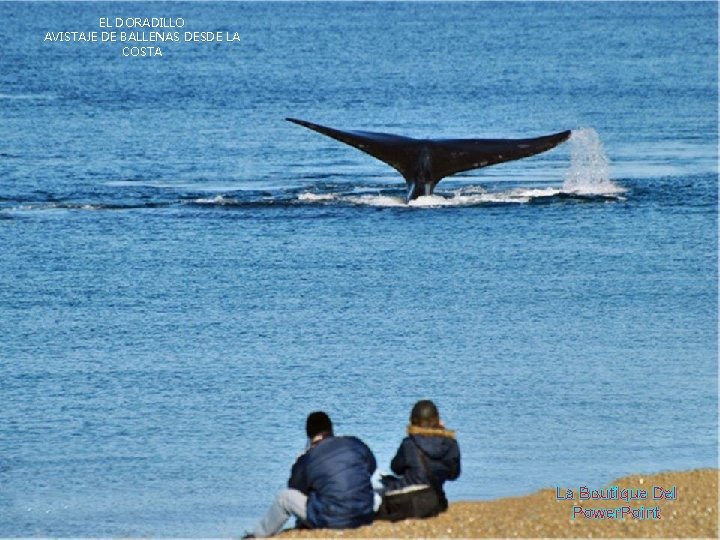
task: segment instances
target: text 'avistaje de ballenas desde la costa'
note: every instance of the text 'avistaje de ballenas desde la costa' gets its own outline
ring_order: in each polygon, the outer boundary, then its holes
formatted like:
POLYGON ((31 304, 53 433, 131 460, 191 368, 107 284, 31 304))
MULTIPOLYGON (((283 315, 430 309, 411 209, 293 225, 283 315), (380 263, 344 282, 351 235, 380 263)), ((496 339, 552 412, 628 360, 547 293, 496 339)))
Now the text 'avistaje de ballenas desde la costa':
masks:
POLYGON ((72 30, 46 31, 43 40, 46 44, 70 46, 75 45, 98 45, 115 47, 121 56, 129 58, 159 58, 167 55, 169 44, 183 44, 199 46, 214 44, 236 45, 240 43, 240 36, 238 32, 230 30, 191 29, 185 19, 180 17, 101 17, 94 20, 96 27, 85 30, 72 30))

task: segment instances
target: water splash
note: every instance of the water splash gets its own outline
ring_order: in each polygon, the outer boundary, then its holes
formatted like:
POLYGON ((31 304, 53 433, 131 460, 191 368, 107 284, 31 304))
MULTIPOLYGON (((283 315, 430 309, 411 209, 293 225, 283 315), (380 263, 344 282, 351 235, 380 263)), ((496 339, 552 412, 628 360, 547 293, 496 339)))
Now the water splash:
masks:
POLYGON ((625 189, 610 180, 610 165, 598 133, 592 128, 582 128, 573 131, 570 139, 571 147, 571 164, 564 177, 563 192, 590 195, 600 195, 624 193, 625 189))

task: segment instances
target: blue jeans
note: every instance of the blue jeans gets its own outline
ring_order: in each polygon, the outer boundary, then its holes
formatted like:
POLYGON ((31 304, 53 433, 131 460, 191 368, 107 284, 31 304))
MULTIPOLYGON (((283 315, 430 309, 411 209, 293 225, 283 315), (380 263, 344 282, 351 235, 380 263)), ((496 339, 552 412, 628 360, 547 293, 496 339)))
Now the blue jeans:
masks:
POLYGON ((260 538, 272 536, 280 532, 287 520, 293 515, 301 520, 307 520, 307 496, 301 492, 293 489, 284 489, 278 493, 272 505, 266 514, 256 525, 253 532, 254 536, 260 538))

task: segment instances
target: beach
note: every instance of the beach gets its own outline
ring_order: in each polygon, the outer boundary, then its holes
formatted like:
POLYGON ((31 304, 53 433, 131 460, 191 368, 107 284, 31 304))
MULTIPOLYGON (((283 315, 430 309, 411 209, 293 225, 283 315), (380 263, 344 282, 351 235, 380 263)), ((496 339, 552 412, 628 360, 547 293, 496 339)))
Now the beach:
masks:
POLYGON ((578 500, 579 491, 574 500, 558 500, 558 494, 568 494, 565 487, 554 486, 529 495, 486 501, 460 501, 451 503, 448 511, 435 518, 394 523, 380 522, 353 530, 332 531, 328 530, 297 531, 293 530, 283 533, 283 537, 322 538, 336 537, 359 538, 491 538, 495 537, 514 538, 540 537, 551 538, 584 537, 616 537, 630 538, 645 537, 664 538, 673 537, 716 538, 718 534, 718 469, 699 469, 690 471, 628 476, 614 481, 596 491, 596 495, 622 494, 626 489, 628 497, 646 491, 647 498, 627 502, 623 500, 578 500), (638 519, 627 516, 625 520, 611 519, 586 519, 578 513, 573 520, 574 506, 597 509, 629 506, 646 519, 638 519), (661 499, 653 500, 654 487, 668 495, 674 486, 676 500, 661 499), (639 510, 643 505, 646 509, 658 507, 658 519, 639 510))

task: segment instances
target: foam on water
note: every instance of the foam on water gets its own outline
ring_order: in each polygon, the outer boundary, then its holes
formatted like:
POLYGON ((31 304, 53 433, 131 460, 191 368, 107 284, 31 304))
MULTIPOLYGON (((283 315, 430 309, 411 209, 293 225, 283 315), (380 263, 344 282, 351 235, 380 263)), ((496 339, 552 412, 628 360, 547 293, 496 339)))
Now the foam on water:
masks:
POLYGON ((240 203, 237 199, 224 196, 225 195, 216 195, 215 197, 199 198, 194 199, 189 202, 202 205, 217 205, 221 206, 228 205, 236 205, 240 203))
POLYGON ((339 196, 333 193, 317 194, 319 193, 306 192, 299 194, 298 199, 299 201, 314 202, 326 201, 330 201, 334 200, 339 196))
POLYGON ((298 201, 309 203, 344 203, 367 206, 384 207, 399 207, 427 209, 446 207, 461 207, 478 206, 486 204, 525 204, 544 199, 559 198, 567 198, 579 200, 595 200, 599 198, 613 200, 624 200, 620 195, 624 190, 616 185, 613 189, 604 186, 602 191, 597 189, 568 190, 564 187, 550 187, 516 188, 500 191, 488 191, 478 186, 470 186, 448 192, 425 196, 406 202, 403 195, 374 194, 351 195, 339 193, 328 193, 324 194, 306 193, 298 195, 298 201))
MULTIPOLYGON (((358 196, 348 197, 347 201, 353 204, 362 205, 382 207, 401 207, 408 206, 403 196, 382 195, 374 194, 366 194, 358 196)), ((412 204, 415 201, 411 201, 412 204)))

